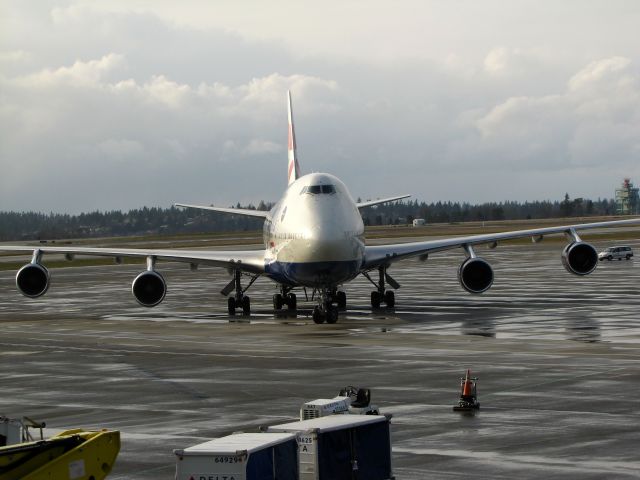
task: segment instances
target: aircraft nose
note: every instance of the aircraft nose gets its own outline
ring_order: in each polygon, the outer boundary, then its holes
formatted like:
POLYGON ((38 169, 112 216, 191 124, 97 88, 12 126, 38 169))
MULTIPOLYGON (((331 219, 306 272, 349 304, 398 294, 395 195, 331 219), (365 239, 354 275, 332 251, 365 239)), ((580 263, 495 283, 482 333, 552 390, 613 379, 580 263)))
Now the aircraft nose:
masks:
POLYGON ((347 235, 343 229, 337 227, 329 228, 325 225, 321 226, 318 225, 311 228, 310 235, 308 242, 309 254, 315 259, 322 259, 323 261, 352 259, 356 257, 358 253, 358 246, 353 238, 347 235))
POLYGON ((309 245, 313 253, 315 253, 324 248, 329 244, 336 241, 336 237, 335 232, 331 231, 325 227, 321 227, 319 224, 315 224, 310 228, 309 245))
POLYGON ((340 239, 344 238, 344 232, 338 228, 334 225, 328 224, 324 224, 316 223, 311 227, 309 240, 310 239, 312 243, 322 244, 325 243, 331 243, 335 242, 340 239))

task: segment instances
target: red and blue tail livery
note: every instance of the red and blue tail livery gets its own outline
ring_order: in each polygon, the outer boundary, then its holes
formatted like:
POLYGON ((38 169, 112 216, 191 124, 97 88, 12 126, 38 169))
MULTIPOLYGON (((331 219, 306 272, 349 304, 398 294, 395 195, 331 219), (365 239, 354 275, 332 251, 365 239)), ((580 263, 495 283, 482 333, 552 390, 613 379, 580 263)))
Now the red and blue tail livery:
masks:
POLYGON ((296 150, 295 130, 294 127, 292 111, 292 104, 290 91, 288 91, 288 164, 288 186, 300 177, 300 169, 297 157, 296 150))

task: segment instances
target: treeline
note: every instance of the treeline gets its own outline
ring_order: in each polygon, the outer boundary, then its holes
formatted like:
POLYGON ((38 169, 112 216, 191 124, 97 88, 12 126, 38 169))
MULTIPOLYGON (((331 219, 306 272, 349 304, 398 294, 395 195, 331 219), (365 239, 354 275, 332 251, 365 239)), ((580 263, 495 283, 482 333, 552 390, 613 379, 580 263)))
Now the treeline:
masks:
MULTIPOLYGON (((226 231, 242 231, 262 229, 262 220, 255 218, 219 214, 191 209, 145 207, 140 209, 134 209, 124 213, 120 211, 98 211, 76 215, 52 213, 47 214, 36 212, 0 212, 0 241, 103 237, 108 236, 126 236, 158 234, 200 233, 226 231)), ((238 203, 237 208, 268 210, 273 205, 262 202, 258 207, 251 205, 242 208, 238 203)))
MULTIPOLYGON (((78 215, 30 212, 0 212, 0 241, 143 235, 154 234, 171 234, 258 230, 262 228, 261 219, 229 215, 190 209, 144 207, 126 212, 112 211, 83 213, 78 215)), ((585 199, 571 199, 566 195, 563 201, 510 202, 473 204, 454 202, 442 202, 428 203, 415 201, 402 201, 366 208, 361 211, 365 225, 383 225, 411 223, 415 218, 423 218, 428 223, 449 223, 454 222, 553 218, 558 217, 615 215, 615 202, 610 199, 589 200, 585 199)), ((261 201, 257 207, 252 205, 235 207, 263 210, 269 210, 274 204, 261 201)))
POLYGON ((428 204, 416 201, 400 202, 364 209, 362 214, 365 225, 381 225, 410 223, 417 218, 422 218, 428 223, 443 223, 476 221, 535 219, 614 215, 616 211, 615 201, 611 199, 604 199, 592 200, 580 198, 571 199, 567 193, 562 201, 539 201, 519 203, 514 201, 498 202, 492 202, 474 205, 469 203, 447 202, 437 202, 428 204))

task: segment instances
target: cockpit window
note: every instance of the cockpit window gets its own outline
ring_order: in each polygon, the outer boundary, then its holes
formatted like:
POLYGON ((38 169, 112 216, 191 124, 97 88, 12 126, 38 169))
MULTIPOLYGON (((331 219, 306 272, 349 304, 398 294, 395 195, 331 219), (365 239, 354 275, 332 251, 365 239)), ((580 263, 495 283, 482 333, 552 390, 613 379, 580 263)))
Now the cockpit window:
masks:
POLYGON ((313 185, 309 186, 304 186, 300 193, 301 195, 306 193, 314 195, 319 194, 332 194, 336 193, 335 185, 313 185))

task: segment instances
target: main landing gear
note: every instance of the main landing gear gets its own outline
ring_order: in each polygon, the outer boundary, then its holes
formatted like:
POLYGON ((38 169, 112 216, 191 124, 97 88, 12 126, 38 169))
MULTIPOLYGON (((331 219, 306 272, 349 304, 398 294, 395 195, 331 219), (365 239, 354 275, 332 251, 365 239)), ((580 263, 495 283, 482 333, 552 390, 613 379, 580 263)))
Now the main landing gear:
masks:
POLYGON ((251 275, 251 279, 247 287, 243 289, 241 283, 241 278, 244 273, 239 270, 234 270, 234 279, 220 292, 224 295, 228 295, 233 291, 235 291, 235 295, 228 297, 228 311, 229 315, 234 316, 236 313, 236 309, 242 309, 242 315, 249 316, 251 312, 251 305, 249 296, 244 295, 247 290, 248 290, 258 277, 260 275, 251 275))
POLYGON ((312 317, 314 322, 318 324, 324 323, 325 321, 329 324, 335 324, 338 319, 338 314, 339 310, 346 311, 346 293, 343 291, 339 291, 335 288, 327 288, 321 289, 318 299, 318 305, 314 307, 312 317))
POLYGON ((369 280, 376 288, 376 290, 371 292, 371 304, 372 308, 376 309, 380 308, 381 304, 385 303, 388 308, 395 308, 395 295, 393 290, 385 290, 385 280, 392 288, 396 289, 400 288, 400 284, 391 277, 387 272, 387 266, 378 266, 379 280, 377 283, 373 281, 367 272, 363 272, 363 276, 369 280))

